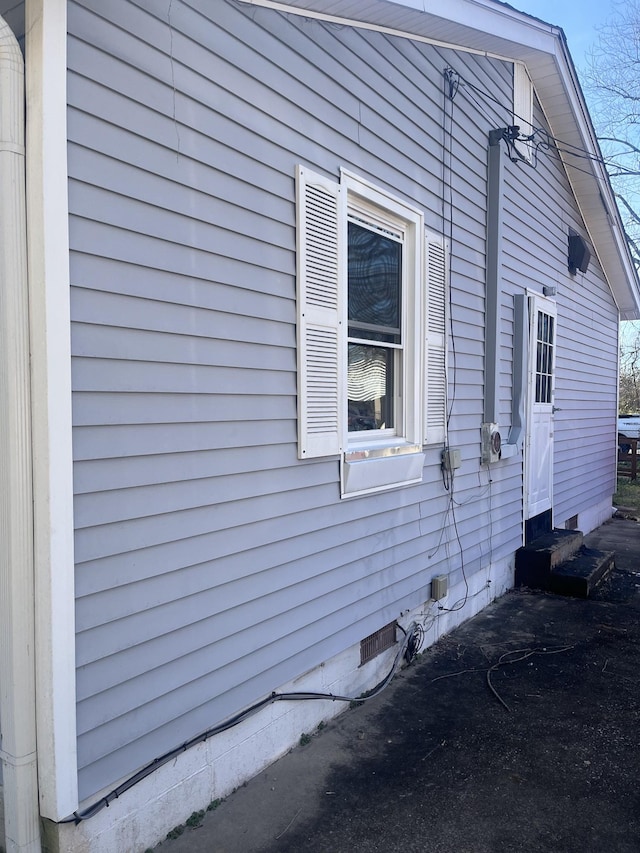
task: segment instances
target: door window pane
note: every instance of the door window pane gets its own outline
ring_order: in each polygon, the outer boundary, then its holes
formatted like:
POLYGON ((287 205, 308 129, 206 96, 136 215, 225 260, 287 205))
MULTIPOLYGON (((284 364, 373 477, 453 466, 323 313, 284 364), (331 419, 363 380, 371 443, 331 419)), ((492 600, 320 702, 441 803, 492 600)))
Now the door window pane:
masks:
POLYGON ((538 311, 537 335, 535 401, 539 403, 551 403, 553 384, 552 380, 553 368, 554 324, 554 317, 538 311))

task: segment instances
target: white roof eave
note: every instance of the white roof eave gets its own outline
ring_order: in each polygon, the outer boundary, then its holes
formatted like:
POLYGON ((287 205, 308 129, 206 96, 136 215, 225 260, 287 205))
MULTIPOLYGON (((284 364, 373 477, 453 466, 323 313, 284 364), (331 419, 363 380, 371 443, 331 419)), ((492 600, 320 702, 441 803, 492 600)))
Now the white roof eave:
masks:
MULTIPOLYGON (((569 179, 595 251, 599 259, 619 308, 621 319, 640 319, 640 282, 630 254, 623 226, 606 168, 598 159, 587 160, 563 153, 569 179)), ((531 55, 527 66, 538 96, 554 136, 571 146, 575 146, 600 159, 602 155, 562 30, 557 30, 554 54, 531 55)))
MULTIPOLYGON (((600 150, 562 30, 519 11, 498 0, 283 0, 244 0, 251 3, 387 31, 395 31, 399 34, 507 60, 525 63, 554 136, 599 158, 600 150)), ((600 261, 623 319, 640 319, 640 282, 631 258, 610 182, 603 165, 595 160, 576 159, 575 164, 581 171, 571 168, 571 156, 563 155, 568 167, 567 172, 595 252, 600 261)))

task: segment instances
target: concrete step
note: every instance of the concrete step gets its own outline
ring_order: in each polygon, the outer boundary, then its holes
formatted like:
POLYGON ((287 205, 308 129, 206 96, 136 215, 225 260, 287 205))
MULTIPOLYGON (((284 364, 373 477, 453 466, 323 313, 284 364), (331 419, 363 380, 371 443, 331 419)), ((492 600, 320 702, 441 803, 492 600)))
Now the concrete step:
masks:
POLYGON ((583 545, 583 535, 581 531, 555 530, 550 533, 545 534, 527 545, 522 547, 516 552, 515 575, 516 586, 524 586, 540 589, 550 589, 550 580, 551 572, 558 566, 575 555, 583 545))
POLYGON ((583 534, 579 531, 553 530, 516 551, 515 585, 545 590, 559 594, 587 598, 591 592, 609 573, 615 565, 615 552, 603 551, 588 547, 583 544, 583 534))
POLYGON ((564 595, 585 598, 605 579, 615 566, 615 551, 601 551, 583 546, 578 553, 552 570, 550 578, 550 591, 564 595))

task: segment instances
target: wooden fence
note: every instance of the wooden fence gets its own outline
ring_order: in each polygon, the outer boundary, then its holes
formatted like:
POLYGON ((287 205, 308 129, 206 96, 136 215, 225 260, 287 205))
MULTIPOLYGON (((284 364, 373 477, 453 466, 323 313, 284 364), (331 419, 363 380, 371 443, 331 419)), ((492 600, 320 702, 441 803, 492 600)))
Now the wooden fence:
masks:
POLYGON ((619 437, 618 442, 618 460, 617 471, 618 477, 628 477, 633 481, 637 480, 638 472, 638 447, 639 439, 623 438, 619 437))

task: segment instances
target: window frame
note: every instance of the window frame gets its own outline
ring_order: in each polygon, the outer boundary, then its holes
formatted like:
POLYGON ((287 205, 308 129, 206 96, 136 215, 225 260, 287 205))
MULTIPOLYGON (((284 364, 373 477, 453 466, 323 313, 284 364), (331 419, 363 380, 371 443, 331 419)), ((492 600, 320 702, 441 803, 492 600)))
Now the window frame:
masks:
MULTIPOLYGON (((349 433, 347 427, 346 460, 361 458, 361 451, 369 451, 367 458, 377 455, 384 455, 388 448, 422 447, 421 367, 422 360, 420 326, 424 311, 422 300, 424 272, 423 242, 418 236, 424 234, 424 217, 421 211, 408 205, 365 180, 343 169, 340 182, 347 192, 345 230, 350 216, 354 216, 379 227, 402 233, 403 263, 401 294, 401 329, 402 351, 400 372, 394 392, 396 415, 400 423, 394 427, 394 434, 375 434, 349 433)), ((348 400, 348 392, 345 386, 343 399, 348 400)))
POLYGON ((422 446, 446 443, 447 421, 447 336, 449 293, 449 247, 444 237, 426 230, 422 211, 364 178, 342 168, 339 182, 299 165, 296 170, 297 274, 296 294, 297 312, 298 457, 304 459, 335 456, 340 462, 340 497, 346 498, 422 482, 425 455, 422 446), (405 343, 401 384, 402 424, 394 435, 365 435, 348 429, 348 299, 347 286, 348 260, 347 237, 349 210, 378 226, 391 223, 394 231, 402 224, 406 273, 401 306, 405 343))

